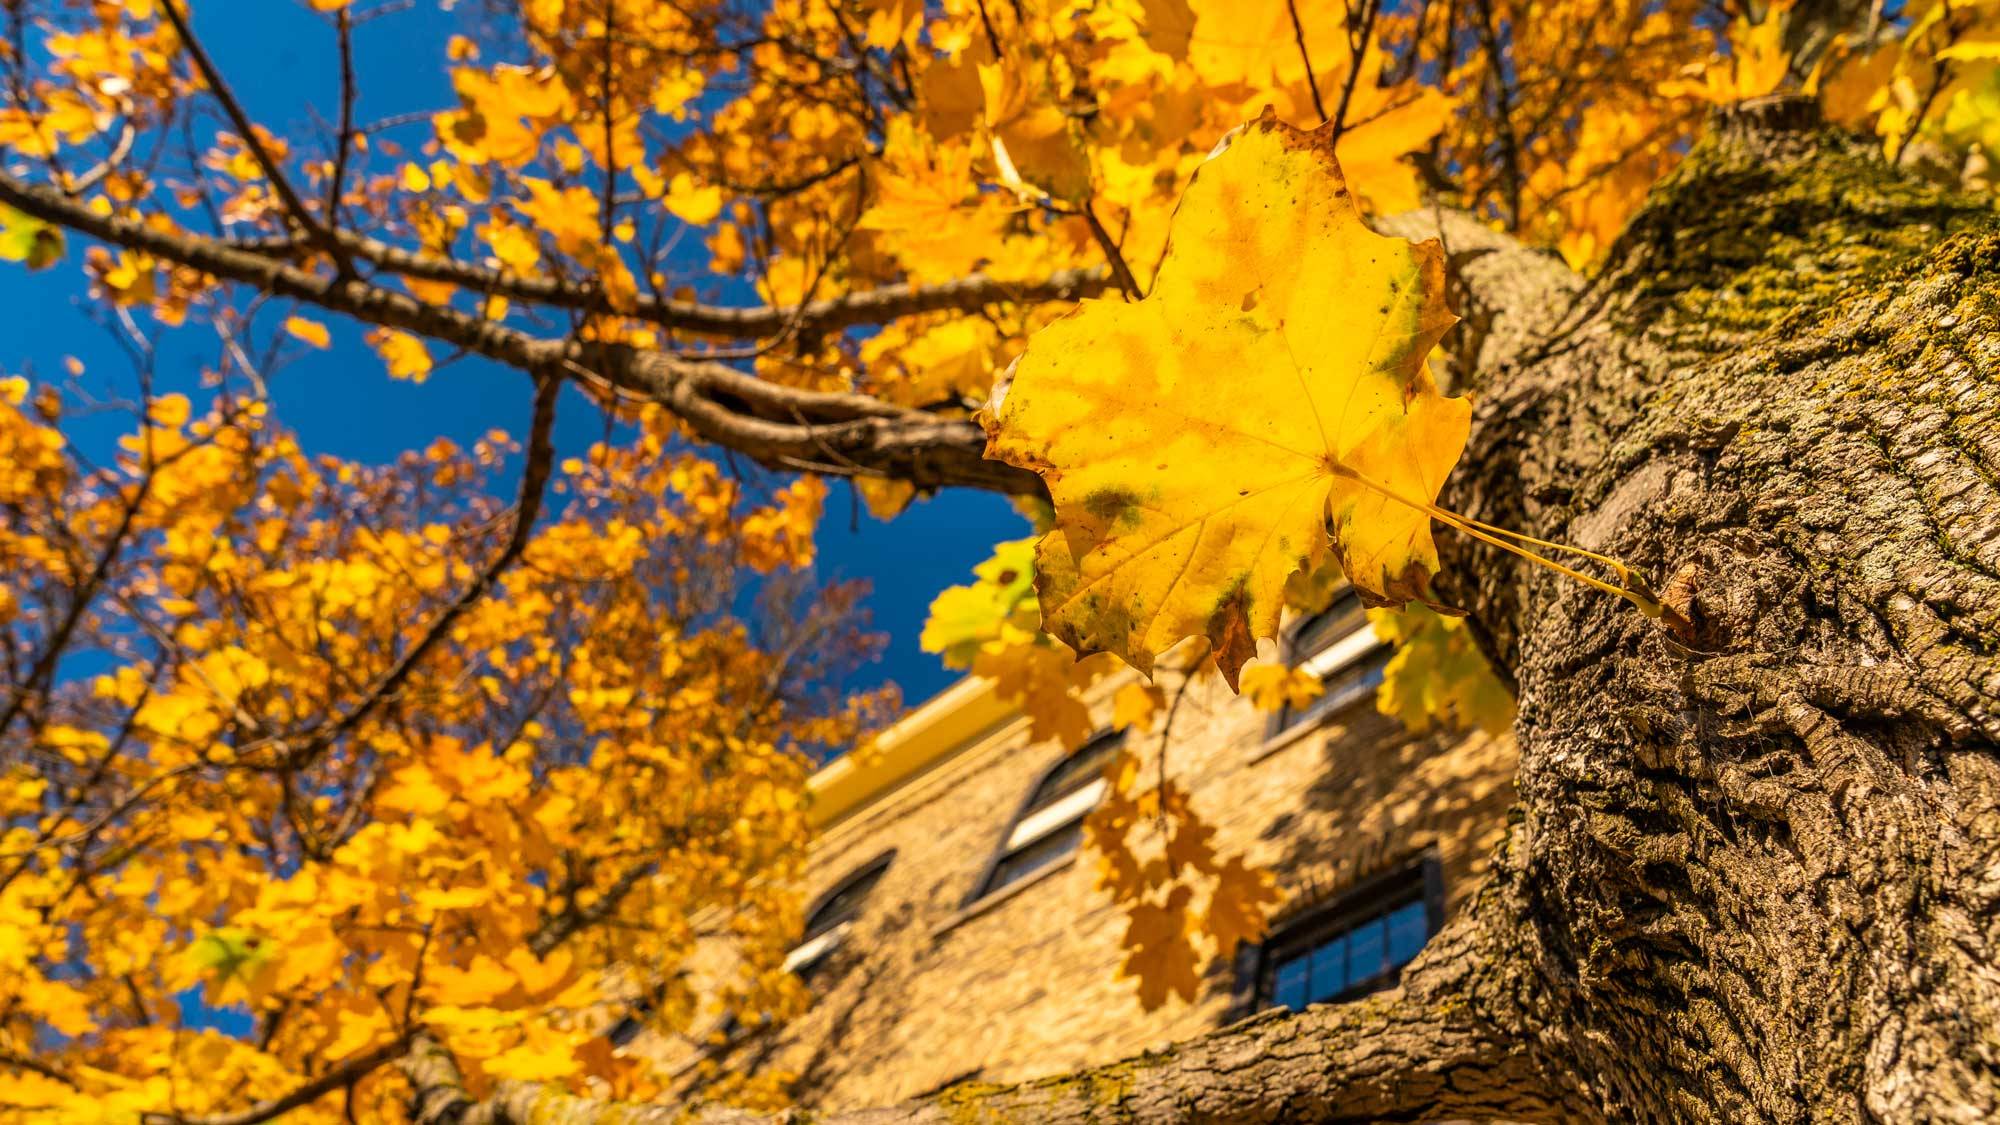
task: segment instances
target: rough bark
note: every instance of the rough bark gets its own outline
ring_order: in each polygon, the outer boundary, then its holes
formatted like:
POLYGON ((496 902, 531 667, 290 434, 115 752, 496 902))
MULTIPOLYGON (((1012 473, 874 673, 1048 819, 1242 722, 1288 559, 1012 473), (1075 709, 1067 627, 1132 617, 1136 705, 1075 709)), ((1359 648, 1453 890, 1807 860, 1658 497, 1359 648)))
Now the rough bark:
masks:
MULTIPOLYGON (((1351 1004, 1318 1007, 1300 1017, 1269 1012, 1164 1051, 1067 1075, 1010 1085, 963 1083, 906 1104, 818 1116, 804 1110, 770 1116, 717 1108, 693 1114, 692 1125, 806 1125, 957 1125, 967 1122, 1064 1125, 1112 1121, 1218 1121, 1254 1123, 1412 1121, 1494 1116, 1517 1122, 1574 1120, 1592 1108, 1491 1015, 1522 1010, 1531 980, 1495 966, 1522 964, 1520 957, 1492 958, 1493 941, 1505 939, 1470 917, 1434 939, 1407 986, 1351 1004)), ((623 1105, 568 1095, 535 1083, 505 1082, 484 1099, 467 1095, 455 1065, 434 1040, 422 1039, 402 1069, 420 1094, 414 1106, 419 1125, 568 1125, 612 1121, 640 1125, 690 1122, 684 1107, 623 1105)))
POLYGON ((1448 596, 1464 603, 1520 689, 1521 822, 1491 898, 1507 904, 1535 987, 1530 1029, 1540 1057, 1564 1068, 1606 1121, 1980 1121, 2000 1115, 2000 768, 2000 493, 2000 240, 1983 207, 1892 175, 1869 150, 1814 126, 1799 103, 1776 101, 1732 116, 1654 196, 1563 330, 1487 382, 1472 448, 1446 500, 1476 516, 1615 555, 1661 579, 1696 629, 1681 639, 1623 606, 1467 542, 1447 543, 1448 596))

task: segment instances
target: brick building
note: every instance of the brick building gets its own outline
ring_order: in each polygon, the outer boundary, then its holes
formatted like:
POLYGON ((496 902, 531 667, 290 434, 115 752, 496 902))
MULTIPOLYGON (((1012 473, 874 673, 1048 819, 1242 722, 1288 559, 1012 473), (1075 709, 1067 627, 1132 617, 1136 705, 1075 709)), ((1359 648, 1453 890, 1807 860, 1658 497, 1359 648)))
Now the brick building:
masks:
MULTIPOLYGON (((1189 693, 1165 747, 1171 770, 1218 833, 1218 845, 1274 870, 1287 896, 1264 943, 1209 971, 1196 1002, 1144 1013, 1130 981, 1118 979, 1124 916, 1095 885, 1093 865, 1081 849, 1081 820, 1103 792, 1097 767, 1118 736, 1106 735, 1069 757, 1052 743, 1030 744, 1026 719, 994 697, 987 682, 968 678, 916 709, 880 740, 880 753, 866 765, 838 758, 811 779, 820 836, 810 863, 813 900, 803 941, 789 960, 817 996, 811 1012, 777 1031, 721 1036, 705 1054, 729 1068, 774 1068, 797 1075, 800 1102, 831 1109, 897 1101, 962 1079, 1001 1082, 1061 1072, 1184 1039, 1266 1007, 1348 997, 1393 983, 1397 970, 1469 895, 1504 827, 1516 759, 1512 741, 1475 734, 1412 737, 1371 705, 1387 655, 1351 596, 1290 630, 1287 657, 1321 676, 1327 691, 1308 711, 1267 716, 1218 686, 1189 693)), ((1096 685, 1092 713, 1103 722, 1127 673, 1096 685)), ((1161 738, 1132 735, 1143 758, 1160 753, 1161 738)))

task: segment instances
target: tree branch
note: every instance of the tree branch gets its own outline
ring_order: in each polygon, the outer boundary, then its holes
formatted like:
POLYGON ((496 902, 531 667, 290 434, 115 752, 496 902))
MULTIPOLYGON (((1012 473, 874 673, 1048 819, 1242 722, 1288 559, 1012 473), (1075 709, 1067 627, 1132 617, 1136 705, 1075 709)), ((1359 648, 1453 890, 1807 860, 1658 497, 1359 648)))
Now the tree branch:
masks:
POLYGON ((161 7, 206 86, 221 105, 293 222, 316 241, 327 243, 326 227, 312 216, 259 135, 256 127, 196 37, 188 20, 179 7, 181 0, 162 0, 161 7))
POLYGON ((263 1101, 237 1112, 202 1116, 151 1114, 144 1120, 151 1125, 258 1125, 309 1104, 366 1076, 383 1065, 405 1055, 410 1045, 410 1036, 400 1036, 362 1053, 352 1056, 313 1080, 280 1097, 263 1101))
POLYGON ((399 1062, 399 1067, 412 1088, 409 1115, 414 1125, 462 1125, 470 1119, 465 1115, 475 1104, 464 1087, 462 1074, 448 1049, 429 1031, 419 1031, 412 1038, 409 1049, 399 1062))
POLYGON ((537 388, 514 519, 506 542, 450 604, 443 608, 389 670, 365 691, 363 698, 304 746, 286 755, 287 765, 295 768, 315 758, 342 736, 355 728, 375 708, 399 690, 428 652, 448 635, 454 623, 489 591, 505 571, 525 553, 541 510, 554 464, 553 426, 561 382, 544 376, 537 388))
POLYGON ((625 897, 638 883, 654 874, 659 865, 651 860, 634 864, 621 873, 614 883, 587 906, 570 908, 544 919, 527 940, 528 949, 538 958, 545 958, 572 935, 601 921, 615 913, 625 897))
MULTIPOLYGON (((614 308, 600 287, 546 277, 526 277, 472 263, 407 249, 346 231, 332 235, 338 246, 353 258, 411 279, 448 283, 517 302, 591 313, 628 316, 670 329, 736 339, 758 339, 799 331, 827 333, 934 311, 971 311, 992 304, 1068 301, 1101 294, 1110 286, 1110 273, 1102 267, 1059 270, 1042 280, 1010 280, 977 273, 949 281, 924 285, 892 284, 794 306, 722 306, 661 298, 642 292, 627 309, 614 308)), ((298 247, 292 242, 262 241, 229 244, 237 249, 276 259, 297 255, 298 247)))
MULTIPOLYGON (((608 388, 661 405, 682 419, 700 437, 743 453, 770 468, 903 480, 925 489, 954 486, 1039 496, 1044 488, 1035 474, 983 459, 984 435, 974 423, 893 405, 863 394, 806 391, 771 384, 724 364, 617 346, 578 348, 566 339, 549 339, 351 277, 325 276, 197 234, 156 230, 134 219, 101 215, 52 191, 0 173, 0 203, 88 236, 378 326, 412 332, 537 375, 568 378, 601 393, 608 388)), ((905 296, 909 308, 940 299, 938 286, 905 296)))
MULTIPOLYGON (((1522 990, 1519 954, 1504 941, 1513 920, 1490 893, 1431 942, 1398 989, 1347 1004, 1315 1006, 1303 1013, 1269 1012, 1159 1052, 1056 1077, 1003 1085, 962 1083, 902 1105, 812 1117, 821 1125, 940 1125, 969 1119, 992 1123, 1234 1122, 1426 1120, 1468 1117, 1530 1122, 1568 1120, 1580 1107, 1569 1102, 1571 1085, 1544 1070, 1517 1013, 1522 990)), ((470 1098, 447 1051, 433 1043, 428 1056, 407 1060, 420 1124, 523 1125, 531 1121, 656 1123, 687 1122, 687 1107, 640 1105, 569 1095, 532 1082, 502 1082, 486 1100, 470 1098)), ((791 1125, 802 1117, 717 1109, 695 1113, 697 1125, 791 1125)))
POLYGON ((51 1064, 43 1062, 31 1056, 8 1050, 0 1049, 0 1066, 10 1067, 31 1072, 68 1086, 73 1089, 80 1088, 78 1082, 65 1071, 51 1064))

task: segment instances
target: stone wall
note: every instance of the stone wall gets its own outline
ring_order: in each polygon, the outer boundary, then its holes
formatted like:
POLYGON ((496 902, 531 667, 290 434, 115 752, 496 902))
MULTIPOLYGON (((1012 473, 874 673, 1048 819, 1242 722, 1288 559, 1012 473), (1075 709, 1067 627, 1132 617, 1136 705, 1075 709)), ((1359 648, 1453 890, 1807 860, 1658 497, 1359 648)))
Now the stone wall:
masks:
MULTIPOLYGON (((812 981, 819 998, 811 1012, 778 1031, 748 1035, 713 1059, 725 1068, 773 1068, 797 1075, 797 1097, 806 1106, 841 1108, 897 1101, 961 1079, 1006 1082, 1110 1060, 1201 1033, 1240 1012, 1236 966, 1211 969, 1195 1002, 1145 1013, 1129 981, 1117 978, 1124 917, 1094 885, 1095 858, 1088 850, 975 903, 967 903, 1031 788, 1062 753, 1053 743, 1029 744, 1024 719, 977 740, 939 765, 827 828, 815 848, 811 875, 815 895, 893 848, 896 857, 839 947, 812 981)), ((1328 900, 1359 880, 1428 852, 1442 862, 1447 915, 1467 898, 1505 824, 1516 760, 1511 738, 1447 735, 1412 738, 1362 700, 1313 726, 1267 739, 1267 717, 1218 686, 1189 692, 1164 743, 1170 772, 1190 789, 1196 810, 1218 828, 1218 845, 1273 869, 1288 895, 1278 922, 1328 900)), ((1108 722, 1116 677, 1098 686, 1093 714, 1108 722)), ((1162 738, 1134 736, 1129 744, 1151 763, 1161 751, 1162 738)))

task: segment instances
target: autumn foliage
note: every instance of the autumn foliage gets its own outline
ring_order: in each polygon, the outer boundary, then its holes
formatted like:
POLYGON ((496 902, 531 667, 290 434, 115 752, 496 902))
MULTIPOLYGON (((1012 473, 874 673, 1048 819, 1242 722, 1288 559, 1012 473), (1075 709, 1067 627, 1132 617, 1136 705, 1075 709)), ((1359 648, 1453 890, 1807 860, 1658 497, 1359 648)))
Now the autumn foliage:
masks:
MULTIPOLYGON (((1341 573, 1369 598, 1397 653, 1379 702, 1411 725, 1505 727, 1512 701, 1429 586, 1436 493, 1464 444, 1469 403, 1453 380, 1448 246, 1379 237, 1368 218, 1449 204, 1589 269, 1716 106, 1775 92, 1808 94, 1895 159, 1979 188, 2000 129, 2000 15, 1983 3, 1917 2, 1886 16, 1827 5, 1597 2, 779 0, 752 4, 566 0, 461 5, 436 41, 396 41, 405 4, 306 0, 342 70, 317 129, 285 134, 252 119, 185 0, 9 0, 0 48, 0 260, 77 277, 136 356, 133 370, 0 379, 0 1112, 35 1120, 397 1119, 413 1096, 417 1044, 443 1048, 471 1099, 510 1079, 644 1101, 666 1088, 644 1060, 612 1050, 605 1030, 636 1010, 658 1034, 696 1037, 727 1013, 780 1021, 809 1000, 781 963, 799 928, 807 772, 894 716, 891 694, 843 695, 840 673, 873 650, 853 587, 813 585, 814 533, 834 479, 883 519, 945 485, 1008 490, 1035 526, 936 603, 923 644, 1022 704, 1037 736, 1077 747, 1093 732, 1084 693, 1120 659, 1151 674, 1113 699, 1115 725, 1159 733, 1190 681, 1219 674, 1269 710, 1310 701, 1320 686, 1275 659, 1280 617, 1324 604, 1341 573), (350 380, 496 379, 521 422, 465 447, 441 440, 387 465, 356 464, 305 450, 269 405, 285 357, 358 341, 380 360, 350 380), (449 75, 449 102, 418 116, 370 121, 356 107, 383 55, 449 75), (148 356, 163 333, 209 333, 221 346, 198 380, 162 388, 148 356), (600 417, 603 440, 563 458, 550 438, 557 409, 600 417), (465 355, 517 372, 450 370, 465 355)), ((1269 876, 1217 851, 1185 791, 1121 752, 1089 830, 1105 889, 1130 915, 1128 969, 1146 1006, 1194 994, 1200 964, 1258 936, 1276 894, 1269 876)), ((716 1075, 705 1097, 775 1105, 783 1078, 716 1075)))

